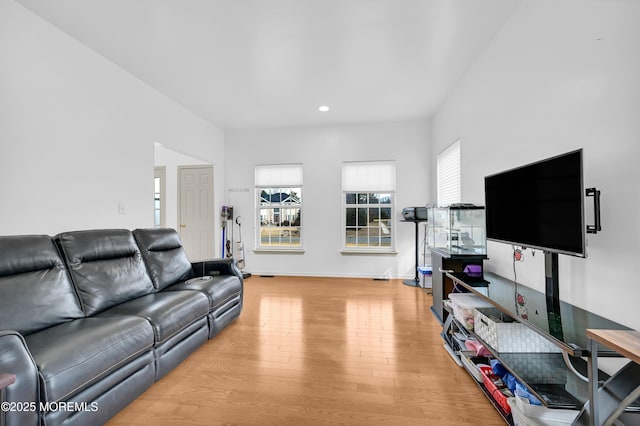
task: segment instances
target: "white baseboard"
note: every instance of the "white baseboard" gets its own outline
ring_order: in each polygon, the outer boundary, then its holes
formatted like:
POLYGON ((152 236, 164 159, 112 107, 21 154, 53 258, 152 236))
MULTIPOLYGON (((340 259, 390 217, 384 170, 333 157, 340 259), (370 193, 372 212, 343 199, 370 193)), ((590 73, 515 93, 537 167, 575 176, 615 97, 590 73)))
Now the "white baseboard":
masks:
POLYGON ((330 274, 324 273, 320 274, 310 273, 301 273, 279 272, 271 272, 249 271, 252 275, 257 276, 265 275, 266 276, 291 276, 308 277, 331 278, 353 278, 376 279, 384 280, 389 279, 389 280, 394 279, 411 279, 415 277, 411 276, 387 276, 372 274, 330 274))

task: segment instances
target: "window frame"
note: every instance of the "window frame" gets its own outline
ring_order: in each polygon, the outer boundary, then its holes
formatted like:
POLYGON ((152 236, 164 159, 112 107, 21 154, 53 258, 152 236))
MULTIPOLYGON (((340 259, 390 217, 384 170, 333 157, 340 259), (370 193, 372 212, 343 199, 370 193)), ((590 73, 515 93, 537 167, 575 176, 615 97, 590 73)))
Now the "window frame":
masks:
POLYGON ((388 191, 382 192, 367 192, 343 191, 342 228, 342 250, 345 252, 385 252, 383 253, 395 252, 395 224, 393 219, 395 216, 395 192, 388 191), (358 228, 365 228, 367 231, 367 239, 370 243, 370 230, 377 228, 383 233, 386 227, 389 233, 389 245, 382 245, 382 235, 377 236, 379 245, 359 245, 356 241, 356 245, 348 245, 347 240, 347 234, 350 229, 355 229, 356 233, 356 239, 360 238, 358 228), (376 209, 380 212, 377 221, 385 220, 390 224, 386 226, 375 227, 367 224, 361 226, 358 222, 360 215, 358 209, 366 209, 368 218, 370 213, 371 209, 376 209), (372 194, 377 194, 380 201, 382 195, 388 195, 390 199, 389 203, 378 202, 371 204, 370 199, 372 194), (348 224, 349 209, 355 209, 355 225, 348 224), (381 209, 389 209, 389 218, 382 219, 381 209), (348 194, 355 194, 355 202, 350 204, 347 200, 348 194), (360 202, 360 195, 367 195, 367 203, 360 202))
MULTIPOLYGON (((278 251, 292 252, 303 251, 303 219, 304 215, 303 202, 302 164, 271 164, 267 165, 256 165, 255 170, 255 222, 256 226, 255 239, 255 251, 267 251, 271 252, 278 251), (262 239, 263 219, 262 211, 266 209, 275 211, 269 216, 282 215, 282 210, 297 209, 299 213, 299 222, 298 242, 293 244, 295 237, 295 230, 288 229, 288 233, 281 233, 277 236, 278 242, 282 243, 283 239, 288 238, 289 244, 264 244, 262 239), (279 201, 270 200, 267 204, 263 203, 263 191, 269 191, 271 196, 280 194, 279 201), (289 202, 282 199, 282 193, 291 195, 292 191, 298 194, 298 202, 289 202), (276 214, 275 210, 280 210, 276 214)), ((277 223, 283 223, 280 218, 277 223)), ((268 236, 271 240, 271 230, 268 236)))
MULTIPOLYGON (((366 161, 364 162, 344 162, 342 166, 341 217, 341 239, 342 253, 348 254, 352 253, 385 254, 396 253, 396 223, 395 219, 396 211, 396 190, 395 186, 396 172, 395 161, 366 161), (357 222, 359 215, 358 208, 375 209, 389 208, 390 212, 388 220, 389 238, 389 246, 377 245, 356 245, 347 245, 347 233, 349 229, 359 227, 357 222), (391 167, 391 171, 387 177, 388 182, 380 182, 375 175, 367 177, 367 172, 359 174, 365 177, 359 182, 350 182, 350 176, 355 174, 347 169, 352 166, 357 167, 378 166, 391 167), (370 203, 369 194, 389 195, 390 199, 389 203, 370 203), (347 223, 348 209, 356 208, 356 226, 347 223), (367 194, 367 203, 359 203, 358 194, 367 194), (347 194, 356 194, 354 203, 347 203, 347 194)), ((381 244, 382 235, 378 235, 378 244, 381 244)), ((364 226, 369 230, 376 227, 370 227, 368 224, 364 226)), ((367 240, 372 236, 367 231, 367 240)), ((385 229, 381 225, 379 229, 385 229)))
POLYGON ((154 228, 166 227, 166 219, 165 215, 166 209, 166 166, 155 166, 154 168, 154 228), (157 181, 159 188, 155 187, 157 181), (159 191, 155 190, 159 189, 159 191))

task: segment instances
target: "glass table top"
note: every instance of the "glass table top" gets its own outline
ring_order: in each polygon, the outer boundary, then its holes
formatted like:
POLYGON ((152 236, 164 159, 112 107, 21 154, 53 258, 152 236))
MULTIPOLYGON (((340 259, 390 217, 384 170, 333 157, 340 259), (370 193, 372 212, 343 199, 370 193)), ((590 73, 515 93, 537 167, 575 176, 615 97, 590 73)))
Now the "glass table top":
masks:
MULTIPOLYGON (((597 329, 627 329, 629 328, 560 300, 560 315, 548 313, 546 295, 543 293, 495 274, 484 272, 484 280, 488 285, 481 290, 477 287, 477 279, 469 278, 464 273, 447 273, 456 282, 460 283, 468 290, 487 300, 508 315, 536 330, 564 350, 576 356, 586 355, 588 347, 586 333, 586 328, 597 329)), ((602 347, 602 353, 611 352, 606 348, 602 347)))

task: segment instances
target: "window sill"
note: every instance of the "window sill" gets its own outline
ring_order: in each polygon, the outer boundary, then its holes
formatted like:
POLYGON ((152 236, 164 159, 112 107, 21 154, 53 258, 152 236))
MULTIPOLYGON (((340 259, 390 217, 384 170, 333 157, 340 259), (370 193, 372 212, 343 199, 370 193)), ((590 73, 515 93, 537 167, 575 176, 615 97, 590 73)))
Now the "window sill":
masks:
POLYGON ((252 250, 254 253, 259 254, 304 254, 305 250, 301 248, 260 248, 252 250))
POLYGON ((394 256, 398 254, 398 252, 394 250, 358 250, 356 249, 352 250, 344 249, 340 251, 342 255, 390 255, 394 256))

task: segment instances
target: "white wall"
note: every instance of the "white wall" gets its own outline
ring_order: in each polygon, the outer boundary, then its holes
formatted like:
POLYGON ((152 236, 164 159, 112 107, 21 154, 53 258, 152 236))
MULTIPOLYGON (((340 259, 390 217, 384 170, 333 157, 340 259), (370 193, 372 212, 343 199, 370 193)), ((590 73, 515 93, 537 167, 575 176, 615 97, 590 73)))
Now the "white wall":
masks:
POLYGON ((155 144, 154 159, 155 166, 161 166, 165 167, 165 222, 165 226, 179 230, 178 223, 178 166, 209 165, 206 161, 169 149, 159 144, 155 144))
MULTIPOLYGON (((588 259, 560 256, 560 297, 565 300, 636 329, 640 328, 637 304, 640 288, 637 270, 640 257, 640 142, 640 56, 637 52, 640 39, 640 3, 631 1, 555 0, 524 0, 492 43, 461 81, 433 120, 433 157, 458 136, 462 139, 462 183, 463 201, 484 204, 483 176, 582 147, 585 161, 584 172, 586 187, 595 186, 602 190, 602 233, 588 237, 588 259)), ((533 257, 527 252, 527 261, 517 264, 519 281, 539 289, 544 289, 542 256, 533 257)), ((494 243, 489 246, 488 269, 508 277, 513 277, 510 246, 494 243)), ((585 205, 592 210, 590 201, 585 205)))
POLYGON ((414 277, 414 225, 409 223, 399 223, 402 206, 422 206, 431 201, 430 186, 430 125, 426 120, 392 123, 294 128, 283 128, 228 131, 225 136, 226 168, 225 178, 227 203, 234 206, 234 214, 241 217, 247 271, 258 274, 375 277, 414 277), (342 220, 341 189, 341 166, 344 161, 361 161, 395 160, 397 169, 396 219, 397 238, 395 255, 341 255, 342 220), (255 217, 254 166, 258 164, 275 164, 279 163, 303 163, 304 171, 303 202, 303 226, 304 254, 274 254, 255 253, 255 217))
POLYGON ((0 0, 0 198, 2 202, 0 213, 0 235, 37 233, 54 234, 65 230, 116 227, 131 228, 153 226, 153 187, 154 141, 213 163, 218 174, 218 193, 222 192, 224 145, 221 131, 143 83, 13 1, 0 0), (118 204, 124 204, 124 214, 119 214, 118 204))

